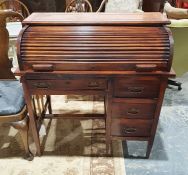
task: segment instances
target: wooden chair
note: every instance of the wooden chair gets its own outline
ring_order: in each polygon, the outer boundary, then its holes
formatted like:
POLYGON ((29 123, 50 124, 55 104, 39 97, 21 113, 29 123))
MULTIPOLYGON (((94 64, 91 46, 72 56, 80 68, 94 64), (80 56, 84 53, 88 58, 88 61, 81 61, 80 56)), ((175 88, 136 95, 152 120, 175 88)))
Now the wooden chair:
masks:
MULTIPOLYGON (((30 15, 30 13, 26 5, 22 2, 18 0, 4 0, 0 1, 0 9, 3 10, 9 10, 14 11, 18 13, 24 18, 25 18, 30 15)), ((13 59, 14 64, 15 66, 19 65, 17 64, 16 53, 16 46, 17 36, 12 36, 11 34, 13 33, 10 33, 9 40, 9 54, 13 59)), ((6 18, 7 22, 10 22, 7 25, 8 29, 13 28, 12 26, 20 26, 22 25, 17 22, 21 20, 17 17, 13 16, 10 16, 6 18), (13 22, 15 23, 12 23, 13 22)), ((14 35, 16 34, 12 31, 14 34, 14 35)))
POLYGON ((109 0, 103 0, 100 5, 97 11, 96 10, 97 13, 102 11, 108 1, 109 0))
POLYGON ((22 16, 16 12, 10 11, 1 11, 0 9, 0 36, 1 40, 0 45, 0 122, 7 123, 8 123, 15 128, 18 129, 19 132, 23 141, 25 150, 25 159, 30 160, 30 162, 33 158, 33 156, 29 149, 28 140, 28 120, 27 111, 24 100, 22 88, 21 84, 15 78, 12 72, 11 71, 11 62, 8 58, 8 42, 9 44, 8 32, 6 28, 6 18, 9 17, 15 17, 21 19, 19 20, 23 20, 22 16))
POLYGON ((24 18, 25 18, 30 15, 30 13, 26 5, 22 2, 18 0, 4 0, 0 2, 0 9, 2 10, 6 10, 6 9, 14 11, 22 15, 23 17, 24 18))
MULTIPOLYGON (((67 6, 65 12, 93 12, 93 9, 91 3, 87 0, 73 0, 69 2, 67 6)), ((102 0, 102 1, 98 9, 98 10, 95 11, 97 12, 101 12, 103 9, 105 5, 108 1, 109 0, 102 0)))
POLYGON ((72 0, 67 6, 65 12, 93 12, 92 6, 88 0, 72 0))

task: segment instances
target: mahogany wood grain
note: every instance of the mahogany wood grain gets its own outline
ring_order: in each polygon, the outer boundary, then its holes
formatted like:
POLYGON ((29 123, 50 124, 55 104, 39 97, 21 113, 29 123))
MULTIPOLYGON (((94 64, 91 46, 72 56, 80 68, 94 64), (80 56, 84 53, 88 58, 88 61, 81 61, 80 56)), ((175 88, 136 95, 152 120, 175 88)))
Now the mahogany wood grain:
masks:
POLYGON ((112 119, 111 130, 111 135, 114 136, 139 136, 143 137, 150 136, 151 134, 151 130, 153 121, 151 120, 144 120, 136 119, 138 120, 128 119, 112 119))
MULTIPOLYGON (((119 77, 126 77, 132 75, 138 75, 138 72, 134 71, 117 71, 117 70, 112 72, 112 71, 74 71, 56 71, 50 72, 50 74, 47 72, 33 72, 32 70, 20 71, 20 70, 18 67, 15 71, 15 75, 17 76, 21 76, 25 75, 27 78, 28 79, 57 79, 62 78, 68 76, 81 76, 79 75, 88 76, 94 76, 102 77, 100 76, 106 77, 104 76, 119 77)), ((175 78, 176 75, 174 70, 172 68, 170 72, 159 71, 151 72, 139 72, 139 75, 146 76, 154 76, 158 77, 163 76, 169 78, 167 77, 175 78)))
POLYGON ((6 23, 7 19, 12 18, 17 18, 18 21, 18 18, 21 22, 23 19, 23 17, 18 13, 11 10, 2 10, 1 8, 0 13, 0 79, 15 79, 14 75, 11 70, 12 66, 12 62, 9 58, 8 56, 9 44, 9 35, 8 31, 6 27, 6 23))
POLYGON ((39 131, 37 125, 37 121, 34 110, 33 111, 32 97, 28 90, 27 86, 24 82, 24 78, 22 76, 21 81, 23 86, 24 94, 25 102, 26 102, 29 115, 30 123, 31 128, 33 137, 37 150, 37 152, 39 156, 41 155, 40 142, 39 135, 39 131))
MULTIPOLYGON (((112 139, 131 140, 144 140, 148 141, 148 147, 146 155, 149 158, 155 135, 163 99, 167 81, 169 77, 175 77, 175 72, 171 70, 173 55, 173 39, 171 33, 164 25, 169 24, 168 19, 160 13, 126 14, 86 14, 40 13, 34 13, 24 21, 24 27, 21 32, 18 41, 18 50, 19 68, 16 72, 16 75, 20 75, 24 87, 32 125, 32 130, 38 153, 41 154, 41 151, 36 121, 31 104, 30 99, 32 95, 66 95, 70 94, 87 95, 100 95, 104 97, 104 109, 105 113, 101 115, 70 116, 71 118, 78 119, 100 118, 105 120, 107 153, 111 153, 111 143, 112 139)), ((60 118, 60 114, 53 114, 53 109, 50 110, 52 114, 43 116, 49 118, 60 118)))
POLYGON ((32 13, 28 18, 24 20, 23 24, 30 24, 35 25, 33 24, 44 25, 57 25, 55 24, 78 25, 76 24, 83 25, 93 24, 100 25, 112 25, 116 24, 125 25, 146 25, 146 24, 151 26, 154 25, 160 25, 169 24, 170 22, 167 18, 160 13, 144 13, 140 14, 132 13, 103 13, 55 13, 32 13))
POLYGON ((139 118, 144 119, 150 119, 154 118, 154 115, 156 107, 157 102, 156 100, 146 99, 141 99, 133 98, 135 99, 118 98, 114 98, 113 100, 112 113, 112 117, 115 118, 126 118, 135 119, 139 118))
POLYGON ((164 97, 166 86, 167 88, 167 82, 168 82, 166 78, 162 77, 162 79, 161 77, 162 81, 160 85, 160 90, 158 102, 156 108, 154 120, 151 131, 151 136, 148 142, 147 150, 146 154, 146 158, 149 158, 153 144, 155 136, 156 131, 157 129, 159 118, 162 105, 164 97))
POLYGON ((142 77, 132 76, 134 77, 129 76, 124 78, 118 79, 115 80, 114 89, 114 96, 117 97, 136 98, 158 98, 160 83, 160 78, 158 77, 142 77))
POLYGON ((72 114, 66 113, 68 114, 47 114, 43 117, 46 119, 80 119, 78 120, 82 119, 84 120, 87 119, 103 119, 105 118, 104 114, 72 114))
POLYGON ((18 42, 19 48, 18 60, 21 56, 23 61, 20 65, 21 70, 33 69, 33 65, 39 67, 44 64, 52 64, 53 70, 61 71, 62 70, 124 70, 149 71, 160 70, 165 71, 170 70, 171 64, 171 60, 169 60, 170 54, 170 45, 171 45, 167 29, 160 26, 156 27, 138 26, 140 27, 130 26, 68 26, 66 24, 55 27, 37 26, 30 26, 24 29, 23 30, 22 38, 21 42, 18 42))
POLYGON ((36 80, 29 80, 28 82, 27 80, 29 89, 35 89, 46 90, 44 89, 57 91, 64 90, 105 90, 107 87, 107 83, 106 79, 102 78, 84 78, 80 79, 70 78, 66 78, 68 79, 56 80, 49 80, 45 82, 46 81, 36 80))

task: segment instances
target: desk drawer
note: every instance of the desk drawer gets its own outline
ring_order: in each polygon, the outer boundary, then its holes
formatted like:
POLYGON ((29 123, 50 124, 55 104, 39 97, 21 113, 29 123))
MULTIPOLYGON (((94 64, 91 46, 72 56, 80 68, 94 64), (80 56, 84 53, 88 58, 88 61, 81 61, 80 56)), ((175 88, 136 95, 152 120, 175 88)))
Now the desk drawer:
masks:
POLYGON ((127 77, 123 78, 115 79, 114 84, 115 88, 114 89, 114 96, 116 97, 120 97, 137 98, 157 98, 159 93, 160 83, 160 82, 159 78, 151 77, 134 77, 130 78, 130 77, 125 78, 127 77))
POLYGON ((69 79, 63 80, 65 79, 59 80, 27 80, 27 83, 30 89, 45 90, 99 90, 106 89, 107 85, 107 81, 106 79, 98 78, 100 79, 95 78, 97 79, 91 78, 93 79, 88 78, 82 79, 69 79))
POLYGON ((112 111, 112 117, 115 118, 133 118, 131 119, 137 118, 150 119, 154 117, 154 115, 156 107, 156 103, 158 103, 154 100, 146 99, 115 99, 113 100, 112 111))
POLYGON ((128 119, 112 119, 111 130, 111 135, 114 136, 131 136, 140 137, 138 136, 145 137, 150 136, 151 132, 152 124, 153 120, 146 120, 134 119, 136 120, 128 119))

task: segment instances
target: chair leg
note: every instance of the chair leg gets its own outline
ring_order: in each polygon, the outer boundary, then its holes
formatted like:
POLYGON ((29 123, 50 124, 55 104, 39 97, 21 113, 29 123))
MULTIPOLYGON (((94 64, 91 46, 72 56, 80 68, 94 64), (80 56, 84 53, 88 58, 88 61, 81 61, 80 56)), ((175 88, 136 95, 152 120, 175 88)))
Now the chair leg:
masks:
POLYGON ((19 131, 20 134, 24 145, 25 153, 26 153, 24 157, 26 160, 31 161, 32 161, 34 157, 32 153, 30 151, 28 141, 28 132, 29 128, 28 121, 28 116, 26 116, 22 121, 14 122, 11 123, 12 126, 19 131))
POLYGON ((49 114, 52 114, 52 109, 51 100, 51 96, 49 94, 47 97, 48 102, 48 106, 49 114))
POLYGON ((168 84, 173 86, 177 86, 179 91, 182 90, 182 86, 181 88, 182 83, 172 80, 169 79, 168 82, 168 84))

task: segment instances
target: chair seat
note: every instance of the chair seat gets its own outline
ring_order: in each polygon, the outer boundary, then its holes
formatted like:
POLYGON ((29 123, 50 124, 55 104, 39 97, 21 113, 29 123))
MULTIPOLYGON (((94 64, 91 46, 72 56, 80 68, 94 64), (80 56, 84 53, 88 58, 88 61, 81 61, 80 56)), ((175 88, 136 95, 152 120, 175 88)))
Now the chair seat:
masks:
POLYGON ((11 115, 19 113, 23 108, 25 104, 24 99, 22 86, 20 82, 15 80, 9 80, 5 81, 0 81, 0 116, 7 115, 11 115))

